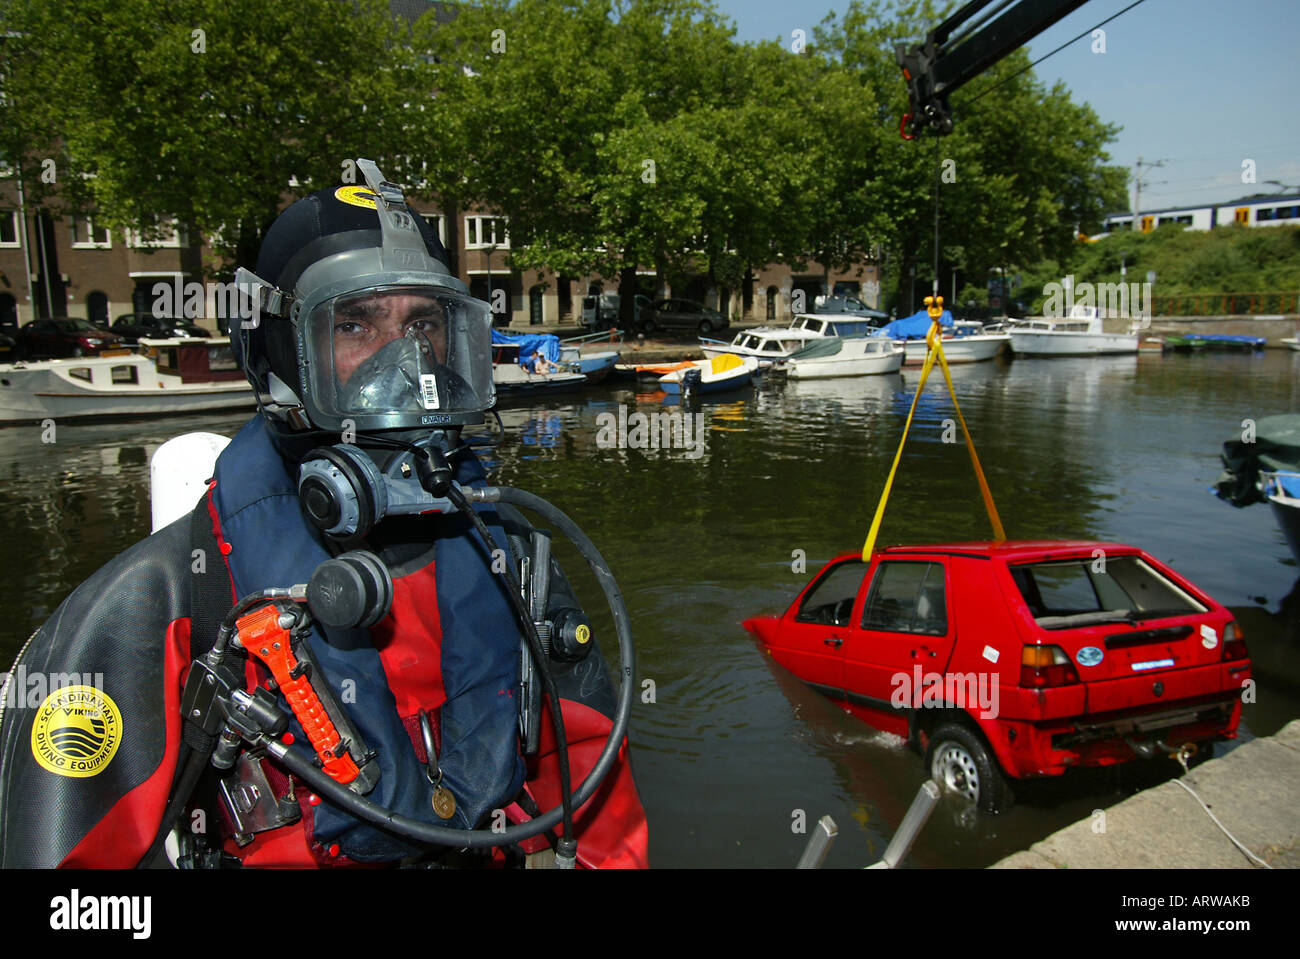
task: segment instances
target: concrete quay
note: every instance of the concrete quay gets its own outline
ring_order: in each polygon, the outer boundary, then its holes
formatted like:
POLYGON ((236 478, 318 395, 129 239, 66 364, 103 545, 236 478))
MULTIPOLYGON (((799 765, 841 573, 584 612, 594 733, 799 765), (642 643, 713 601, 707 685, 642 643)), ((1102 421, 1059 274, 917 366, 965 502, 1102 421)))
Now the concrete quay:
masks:
MULTIPOLYGON (((994 864, 991 868, 1014 869, 1147 868, 1260 869, 1230 841, 1191 794, 1171 780, 1104 810, 1104 820, 1095 815, 1065 828, 1024 850, 994 864)), ((1300 720, 1293 720, 1273 736, 1257 739, 1191 770, 1182 778, 1240 843, 1273 868, 1300 868, 1300 720)))

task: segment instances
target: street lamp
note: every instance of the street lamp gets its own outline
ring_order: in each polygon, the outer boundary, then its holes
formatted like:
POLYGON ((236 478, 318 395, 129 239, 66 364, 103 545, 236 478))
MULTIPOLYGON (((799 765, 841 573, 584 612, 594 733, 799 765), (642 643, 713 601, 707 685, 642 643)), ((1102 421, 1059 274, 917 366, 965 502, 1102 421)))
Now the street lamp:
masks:
POLYGON ((499 325, 495 316, 495 307, 493 291, 493 277, 491 265, 492 254, 497 250, 496 244, 489 244, 486 248, 487 274, 487 299, 494 313, 493 322, 494 326, 499 325))

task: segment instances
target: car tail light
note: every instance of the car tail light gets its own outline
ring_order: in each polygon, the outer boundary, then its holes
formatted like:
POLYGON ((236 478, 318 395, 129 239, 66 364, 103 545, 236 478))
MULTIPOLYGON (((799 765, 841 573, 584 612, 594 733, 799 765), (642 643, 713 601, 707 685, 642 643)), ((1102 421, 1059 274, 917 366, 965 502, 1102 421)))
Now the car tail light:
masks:
POLYGON ((1025 645, 1022 650, 1022 660, 1019 686, 1031 688, 1041 688, 1066 685, 1079 682, 1078 674, 1069 658, 1061 647, 1056 645, 1025 645))
POLYGON ((1223 661, 1242 660, 1249 658, 1245 641, 1239 626, 1234 620, 1225 627, 1223 635, 1223 661))

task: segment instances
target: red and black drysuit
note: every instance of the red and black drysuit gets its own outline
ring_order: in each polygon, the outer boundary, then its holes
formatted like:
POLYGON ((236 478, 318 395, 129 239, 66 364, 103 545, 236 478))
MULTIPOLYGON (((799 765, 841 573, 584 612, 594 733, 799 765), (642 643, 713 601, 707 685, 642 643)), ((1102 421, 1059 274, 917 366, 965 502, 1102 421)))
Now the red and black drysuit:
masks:
MULTIPOLYGON (((99 675, 121 718, 121 742, 109 763, 93 776, 76 778, 48 771, 36 761, 31 740, 35 713, 20 696, 0 713, 0 865, 7 867, 131 867, 154 849, 177 770, 182 738, 181 697, 190 663, 194 572, 210 563, 230 577, 230 603, 258 589, 302 583, 329 554, 301 511, 295 485, 260 416, 242 430, 218 459, 214 484, 194 517, 183 518, 122 553, 75 590, 24 647, 17 660, 27 673, 99 675), (207 538, 219 556, 196 555, 194 528, 210 521, 207 538)), ((544 810, 559 803, 558 765, 548 710, 544 710, 539 755, 524 760, 517 741, 520 631, 487 547, 460 516, 399 517, 381 524, 371 542, 395 578, 393 611, 370 630, 313 630, 309 646, 327 681, 380 764, 379 780, 367 799, 412 818, 452 828, 491 825, 498 808, 519 822, 521 788, 544 810), (432 713, 443 785, 456 796, 456 814, 447 822, 433 814, 418 715, 421 709, 432 713)), ((292 782, 301 816, 296 822, 259 833, 242 849, 226 836, 223 848, 247 865, 319 865, 408 861, 431 851, 361 821, 292 782)), ((647 865, 647 828, 624 744, 602 788, 574 815, 580 863, 594 867, 647 865)), ((575 664, 553 664, 567 731, 573 788, 581 782, 603 747, 613 711, 614 689, 599 650, 575 664)), ((503 548, 515 551, 529 527, 519 514, 501 507, 479 510, 503 548)), ((291 780, 268 758, 261 761, 278 799, 290 793, 291 780)), ((457 459, 458 482, 482 482, 482 468, 471 454, 457 459)), ((267 678, 250 664, 245 672, 250 686, 267 678)), ((555 576, 560 603, 570 602, 562 576, 555 576)), ((523 844, 529 853, 546 845, 541 838, 523 844)), ((299 749, 308 742, 294 722, 299 749)))

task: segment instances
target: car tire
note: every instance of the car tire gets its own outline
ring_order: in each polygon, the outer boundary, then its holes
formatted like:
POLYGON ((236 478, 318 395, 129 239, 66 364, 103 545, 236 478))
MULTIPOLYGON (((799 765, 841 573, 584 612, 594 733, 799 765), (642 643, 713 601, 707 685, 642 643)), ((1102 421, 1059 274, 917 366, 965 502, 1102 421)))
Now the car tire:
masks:
POLYGON ((84 354, 83 349, 79 346, 73 348, 71 356, 75 358, 81 358, 84 354))
POLYGON ((640 325, 641 332, 647 335, 654 333, 657 329, 657 325, 655 321, 651 319, 643 320, 640 325))
POLYGON ((1012 792, 995 758, 979 734, 962 723, 944 723, 931 736, 925 764, 931 776, 942 788, 959 794, 970 800, 981 812, 997 814, 1006 810, 1013 801, 1012 792))
POLYGON ((700 333, 706 335, 714 331, 713 325, 711 321, 706 319, 706 320, 701 321, 698 328, 700 333))

